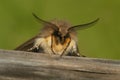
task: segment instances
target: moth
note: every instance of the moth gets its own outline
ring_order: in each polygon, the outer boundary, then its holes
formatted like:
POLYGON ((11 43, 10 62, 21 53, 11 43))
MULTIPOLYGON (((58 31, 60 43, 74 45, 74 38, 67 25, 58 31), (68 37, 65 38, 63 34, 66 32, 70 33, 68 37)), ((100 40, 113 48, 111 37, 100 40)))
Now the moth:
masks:
POLYGON ((85 55, 82 55, 79 51, 78 46, 77 35, 76 31, 88 28, 92 26, 98 22, 99 18, 98 18, 95 20, 85 24, 82 24, 73 26, 71 25, 67 22, 60 20, 53 20, 49 22, 50 21, 46 21, 41 19, 33 13, 33 15, 37 20, 39 22, 43 25, 43 27, 39 34, 38 34, 34 37, 24 43, 15 49, 15 50, 26 51, 41 53, 46 53, 52 55, 56 54, 57 55, 64 56, 62 55, 75 56, 81 56, 81 57, 85 55))

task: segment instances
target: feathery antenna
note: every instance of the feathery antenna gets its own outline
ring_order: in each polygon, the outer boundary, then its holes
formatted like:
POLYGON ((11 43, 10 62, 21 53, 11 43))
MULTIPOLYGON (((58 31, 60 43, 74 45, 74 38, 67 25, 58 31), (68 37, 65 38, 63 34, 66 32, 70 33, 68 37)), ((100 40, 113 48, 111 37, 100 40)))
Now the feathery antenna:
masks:
POLYGON ((97 19, 91 22, 84 24, 82 24, 70 27, 68 30, 69 31, 73 29, 79 30, 80 28, 80 30, 85 29, 91 27, 96 24, 99 20, 99 18, 97 18, 97 19))
POLYGON ((45 25, 51 25, 49 26, 56 30, 58 30, 58 27, 54 24, 50 22, 40 19, 35 13, 32 13, 32 14, 37 20, 39 22, 45 25))

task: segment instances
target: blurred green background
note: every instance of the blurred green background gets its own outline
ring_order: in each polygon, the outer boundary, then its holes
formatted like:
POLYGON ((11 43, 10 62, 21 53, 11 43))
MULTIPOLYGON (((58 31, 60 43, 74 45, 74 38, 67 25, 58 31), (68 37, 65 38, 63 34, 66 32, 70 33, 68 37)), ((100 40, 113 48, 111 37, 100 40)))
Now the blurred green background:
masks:
POLYGON ((120 0, 0 0, 0 48, 3 49, 13 49, 22 43, 35 35, 39 32, 40 28, 40 24, 36 22, 36 21, 32 15, 32 12, 36 13, 39 16, 43 19, 48 21, 55 18, 69 21, 73 25, 75 25, 89 22, 99 17, 100 21, 94 26, 88 29, 84 30, 79 30, 78 35, 79 41, 79 48, 82 54, 83 54, 89 57, 103 58, 114 59, 120 59, 120 8, 120 0))

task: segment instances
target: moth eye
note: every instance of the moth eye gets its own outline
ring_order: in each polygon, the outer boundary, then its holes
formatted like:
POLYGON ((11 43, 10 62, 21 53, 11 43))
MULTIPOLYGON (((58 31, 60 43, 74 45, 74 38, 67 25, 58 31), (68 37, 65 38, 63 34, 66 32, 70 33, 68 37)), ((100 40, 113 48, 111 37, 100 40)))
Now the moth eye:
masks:
POLYGON ((56 31, 55 30, 54 35, 59 36, 62 34, 58 31, 56 31))

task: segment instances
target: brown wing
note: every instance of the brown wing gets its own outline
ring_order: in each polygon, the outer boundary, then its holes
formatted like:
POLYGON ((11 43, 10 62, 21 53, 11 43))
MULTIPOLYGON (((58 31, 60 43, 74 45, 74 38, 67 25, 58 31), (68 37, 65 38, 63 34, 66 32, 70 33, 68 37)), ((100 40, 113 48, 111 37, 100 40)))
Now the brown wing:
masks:
POLYGON ((28 51, 28 48, 29 50, 32 46, 33 47, 35 39, 38 37, 36 36, 34 37, 22 44, 13 50, 27 51, 28 51))

